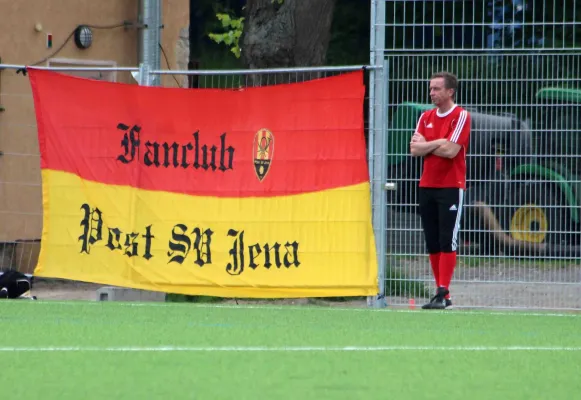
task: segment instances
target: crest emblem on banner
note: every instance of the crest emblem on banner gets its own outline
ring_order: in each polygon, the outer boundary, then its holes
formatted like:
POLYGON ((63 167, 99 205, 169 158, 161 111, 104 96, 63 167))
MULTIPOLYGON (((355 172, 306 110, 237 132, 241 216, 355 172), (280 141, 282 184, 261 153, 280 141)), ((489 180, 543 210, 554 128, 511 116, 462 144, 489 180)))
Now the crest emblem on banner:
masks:
POLYGON ((259 181, 263 181, 269 171, 273 156, 274 150, 274 137, 271 131, 267 129, 261 129, 255 134, 253 146, 254 169, 259 181))

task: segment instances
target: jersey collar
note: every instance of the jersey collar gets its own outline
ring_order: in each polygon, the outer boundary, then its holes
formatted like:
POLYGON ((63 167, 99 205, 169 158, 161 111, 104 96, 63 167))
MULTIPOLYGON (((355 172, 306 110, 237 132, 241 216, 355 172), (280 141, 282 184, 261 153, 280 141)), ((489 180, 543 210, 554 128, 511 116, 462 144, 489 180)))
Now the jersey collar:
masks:
POLYGON ((436 111, 436 113, 438 117, 445 117, 449 115, 457 106, 455 103, 454 105, 451 109, 444 113, 440 113, 438 108, 436 111))

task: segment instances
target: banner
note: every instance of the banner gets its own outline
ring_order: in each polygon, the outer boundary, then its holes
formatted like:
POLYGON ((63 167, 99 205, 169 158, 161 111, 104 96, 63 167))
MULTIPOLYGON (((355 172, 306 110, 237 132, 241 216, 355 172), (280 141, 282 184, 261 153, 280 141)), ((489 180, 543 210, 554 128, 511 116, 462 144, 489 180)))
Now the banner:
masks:
POLYGON ((377 263, 371 219, 370 189, 363 132, 363 108, 364 88, 362 71, 301 83, 229 90, 159 88, 90 80, 32 68, 28 70, 34 98, 41 160, 43 196, 43 228, 40 257, 34 275, 175 293, 233 297, 302 297, 375 295, 377 291, 377 263))

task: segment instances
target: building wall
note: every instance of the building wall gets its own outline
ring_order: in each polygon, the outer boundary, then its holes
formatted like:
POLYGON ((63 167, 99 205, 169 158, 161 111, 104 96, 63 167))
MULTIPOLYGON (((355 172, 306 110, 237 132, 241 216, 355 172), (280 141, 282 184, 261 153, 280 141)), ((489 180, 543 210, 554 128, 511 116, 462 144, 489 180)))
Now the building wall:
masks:
MULTIPOLYGON (((90 48, 83 50, 77 48, 72 37, 51 61, 45 60, 60 47, 79 24, 106 26, 121 24, 125 21, 138 21, 139 0, 0 0, 0 58, 2 63, 30 65, 40 61, 45 66, 59 60, 61 65, 74 65, 80 62, 122 66, 138 66, 139 29, 132 28, 93 29, 93 43, 90 48), (47 48, 47 33, 52 33, 52 48, 47 48)), ((0 112, 0 174, 0 254, 0 268, 5 268, 9 258, 20 270, 31 270, 37 260, 29 255, 37 250, 42 228, 42 193, 34 108, 28 79, 14 70, 1 70, 0 75, 0 105, 4 110, 0 112)), ((161 33, 162 44, 172 69, 183 66, 184 48, 180 35, 189 24, 189 2, 185 0, 163 0, 162 21, 164 28, 161 33)), ((118 82, 137 84, 128 72, 118 72, 112 75, 93 73, 79 74, 98 79, 113 79, 118 82)), ((170 76, 162 76, 162 86, 176 86, 174 79, 170 76)), ((166 59, 161 55, 161 69, 167 69, 166 59)))

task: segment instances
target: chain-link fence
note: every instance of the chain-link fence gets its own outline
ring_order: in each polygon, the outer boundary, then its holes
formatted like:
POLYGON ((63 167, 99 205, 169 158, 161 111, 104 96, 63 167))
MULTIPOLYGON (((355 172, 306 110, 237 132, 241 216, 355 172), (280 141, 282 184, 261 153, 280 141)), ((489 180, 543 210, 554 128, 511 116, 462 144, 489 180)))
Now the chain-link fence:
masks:
POLYGON ((409 142, 421 112, 431 108, 428 87, 430 74, 444 70, 455 73, 461 80, 456 102, 472 113, 472 129, 467 158, 467 188, 462 222, 458 263, 450 289, 456 306, 581 309, 581 77, 579 45, 580 6, 573 2, 513 1, 500 2, 376 1, 371 30, 380 38, 372 42, 372 54, 380 54, 387 64, 388 76, 387 101, 387 175, 388 189, 386 203, 388 227, 385 232, 387 267, 386 288, 389 304, 407 305, 410 298, 420 302, 429 300, 435 286, 425 248, 422 226, 418 214, 417 188, 423 160, 409 156, 409 142))

